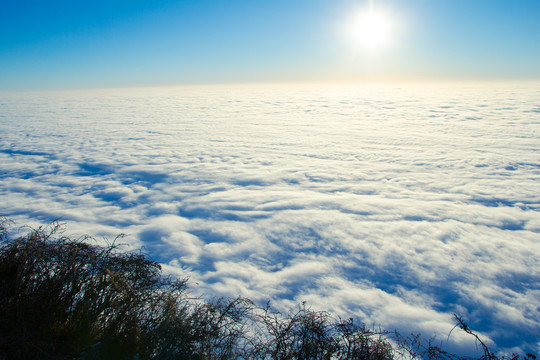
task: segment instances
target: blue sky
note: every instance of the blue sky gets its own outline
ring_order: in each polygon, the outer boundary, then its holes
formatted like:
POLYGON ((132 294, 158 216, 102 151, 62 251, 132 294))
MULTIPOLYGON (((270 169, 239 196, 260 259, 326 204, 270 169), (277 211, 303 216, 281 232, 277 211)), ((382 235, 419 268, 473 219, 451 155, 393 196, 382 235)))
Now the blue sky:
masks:
POLYGON ((368 8, 368 1, 333 0, 265 1, 230 0, 226 1, 153 1, 131 0, 61 1, 20 0, 3 2, 0 8, 0 90, 8 90, 118 87, 224 83, 271 82, 398 80, 523 80, 540 79, 540 1, 464 0, 374 0, 374 6, 386 15, 391 25, 388 43, 375 51, 368 51, 352 41, 348 30, 358 14, 368 8))

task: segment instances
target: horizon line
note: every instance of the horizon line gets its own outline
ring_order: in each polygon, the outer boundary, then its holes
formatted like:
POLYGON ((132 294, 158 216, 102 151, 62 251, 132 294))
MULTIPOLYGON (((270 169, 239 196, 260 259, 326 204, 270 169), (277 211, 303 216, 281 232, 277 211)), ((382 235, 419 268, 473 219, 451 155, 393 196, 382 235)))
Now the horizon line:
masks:
POLYGON ((33 87, 9 89, 0 89, 0 94, 33 93, 51 92, 82 91, 103 91, 124 90, 147 89, 184 88, 208 88, 231 87, 269 87, 280 86, 284 87, 305 86, 366 86, 389 85, 464 85, 523 84, 540 84, 540 78, 450 78, 444 77, 434 78, 406 78, 377 78, 355 79, 301 80, 271 81, 208 82, 168 84, 155 84, 96 86, 85 86, 33 87))

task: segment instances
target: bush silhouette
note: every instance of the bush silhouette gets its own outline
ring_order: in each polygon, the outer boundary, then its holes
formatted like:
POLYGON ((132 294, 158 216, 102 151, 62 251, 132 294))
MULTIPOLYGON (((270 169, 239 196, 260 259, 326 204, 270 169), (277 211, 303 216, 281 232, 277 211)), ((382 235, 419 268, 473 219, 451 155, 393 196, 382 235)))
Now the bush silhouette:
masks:
POLYGON ((160 264, 147 259, 142 253, 120 252, 114 243, 104 248, 89 244, 86 238, 74 240, 61 234, 59 225, 38 229, 14 240, 7 240, 4 221, 0 251, 0 355, 6 359, 27 358, 112 358, 116 359, 151 358, 165 359, 170 358, 198 359, 209 358, 208 351, 233 356, 234 345, 241 334, 236 325, 241 320, 234 317, 233 311, 240 300, 231 301, 226 307, 222 301, 216 304, 204 303, 188 299, 185 280, 177 280, 161 275, 160 264))
MULTIPOLYGON (((106 246, 92 245, 92 239, 85 237, 75 239, 63 234, 63 227, 57 223, 30 231, 24 235, 11 238, 8 232, 9 222, 4 218, 0 218, 0 359, 259 359, 287 360, 328 359, 390 360, 395 358, 452 360, 461 358, 425 342, 419 335, 406 337, 382 331, 375 331, 354 323, 353 319, 335 319, 325 311, 312 311, 303 303, 285 315, 276 312, 269 306, 257 307, 249 299, 239 298, 208 301, 190 297, 186 279, 176 279, 162 275, 160 264, 150 260, 141 252, 125 252, 120 250, 115 241, 106 246), (389 340, 392 335, 393 348, 389 340)), ((485 354, 482 358, 487 360, 508 359, 516 360, 517 356, 499 358, 491 352, 475 333, 470 330, 462 319, 456 316, 457 326, 474 337, 481 345, 485 354)), ((527 354, 526 359, 533 360, 535 355, 527 354)))
POLYGON ((368 329, 364 325, 360 326, 356 325, 352 318, 345 321, 333 319, 328 312, 320 311, 311 311, 303 302, 297 309, 290 312, 284 317, 279 313, 272 312, 270 307, 263 308, 257 315, 257 322, 263 326, 262 337, 254 348, 258 350, 251 357, 261 359, 353 359, 372 360, 387 360, 392 359, 392 348, 387 340, 380 334, 368 329))

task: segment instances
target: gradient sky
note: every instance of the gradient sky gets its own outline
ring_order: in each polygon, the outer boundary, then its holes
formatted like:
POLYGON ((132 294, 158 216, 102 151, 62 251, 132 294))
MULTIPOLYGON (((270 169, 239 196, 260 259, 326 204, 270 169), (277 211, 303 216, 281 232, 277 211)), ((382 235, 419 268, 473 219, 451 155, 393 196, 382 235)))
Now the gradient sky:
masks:
POLYGON ((392 25, 389 42, 375 51, 368 51, 352 41, 348 30, 357 14, 368 8, 369 0, 277 0, 269 1, 247 0, 155 0, 96 0, 92 1, 38 0, 2 1, 0 14, 0 91, 27 90, 256 82, 350 81, 383 80, 540 80, 540 0, 374 0, 375 7, 387 15, 392 25))

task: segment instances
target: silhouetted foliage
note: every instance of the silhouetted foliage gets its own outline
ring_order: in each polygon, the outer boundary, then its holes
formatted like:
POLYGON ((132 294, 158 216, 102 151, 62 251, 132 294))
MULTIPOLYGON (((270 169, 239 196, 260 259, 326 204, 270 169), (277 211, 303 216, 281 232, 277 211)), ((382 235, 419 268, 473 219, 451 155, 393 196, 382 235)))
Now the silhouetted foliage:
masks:
MULTIPOLYGON (((105 246, 92 245, 92 239, 85 237, 75 239, 63 235, 63 228, 57 223, 30 231, 26 234, 12 239, 8 234, 9 220, 0 217, 0 359, 266 359, 285 360, 330 359, 389 360, 397 358, 436 360, 454 360, 459 358, 423 340, 419 335, 404 336, 366 328, 365 324, 357 325, 352 318, 346 320, 336 319, 325 311, 312 311, 303 303, 285 315, 274 311, 270 306, 258 307, 248 299, 241 298, 206 301, 188 296, 187 279, 176 279, 162 275, 160 264, 150 260, 142 253, 120 251, 115 241, 105 246)), ((461 317, 456 316, 457 326, 474 337, 484 351, 483 360, 518 360, 517 355, 498 358, 466 324, 461 317)), ((536 360, 533 354, 526 354, 524 360, 536 360)))
POLYGON ((343 321, 332 318, 329 313, 322 311, 311 311, 303 302, 298 308, 290 312, 285 316, 272 310, 269 306, 259 310, 256 316, 256 323, 262 328, 258 337, 254 337, 257 341, 254 347, 255 351, 250 358, 259 359, 351 359, 376 360, 387 360, 392 358, 392 349, 389 342, 379 334, 367 329, 364 325, 358 326, 350 319, 343 321))
POLYGON ((0 317, 0 355, 7 359, 44 358, 110 358, 119 359, 148 358, 203 359, 224 357, 233 358, 236 342, 241 334, 240 320, 232 312, 239 300, 235 300, 225 305, 221 302, 214 304, 188 299, 185 281, 162 276, 159 263, 148 260, 142 253, 120 252, 114 243, 104 247, 92 245, 85 238, 74 240, 62 235, 60 225, 54 223, 51 227, 40 228, 14 240, 6 240, 5 227, 2 234, 3 240, 0 250, 0 317))

